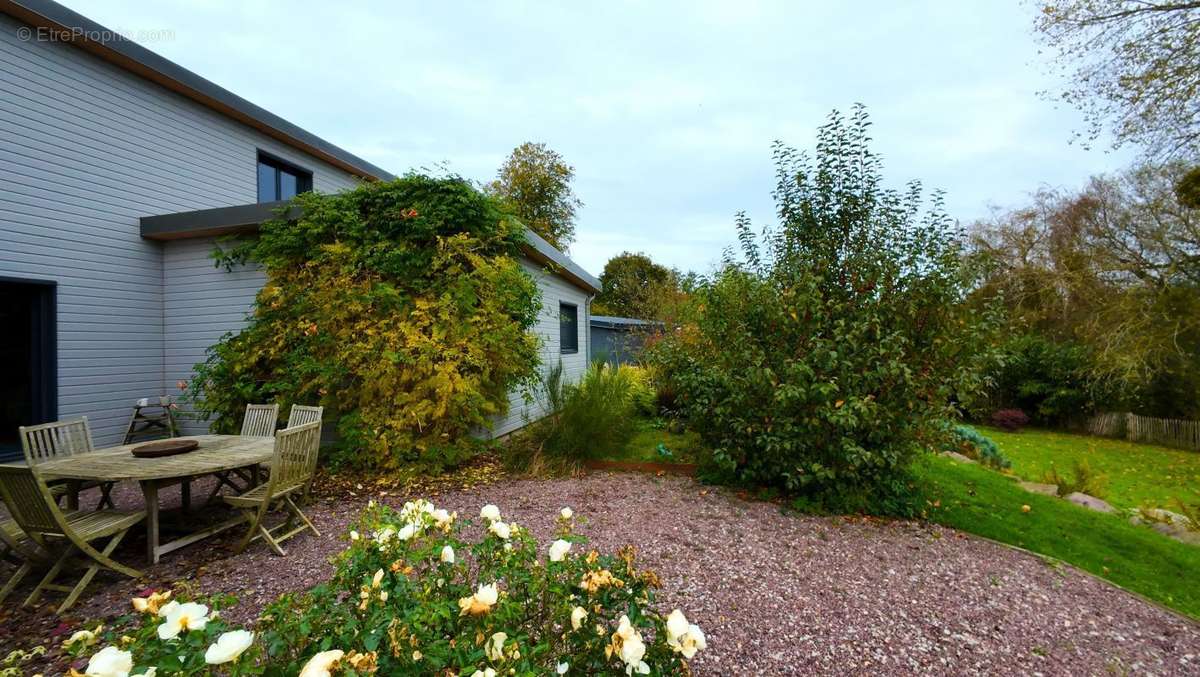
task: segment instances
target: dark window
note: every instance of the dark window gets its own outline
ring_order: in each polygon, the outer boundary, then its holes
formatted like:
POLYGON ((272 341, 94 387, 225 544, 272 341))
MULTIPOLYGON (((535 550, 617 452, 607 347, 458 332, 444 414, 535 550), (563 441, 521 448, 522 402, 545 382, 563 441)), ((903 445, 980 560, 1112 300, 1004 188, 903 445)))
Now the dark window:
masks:
POLYGON ((578 353, 578 308, 575 304, 560 303, 560 353, 578 353))
POLYGON ((269 155, 259 153, 258 160, 258 202, 270 202, 290 199, 303 192, 312 191, 312 174, 308 171, 269 155))

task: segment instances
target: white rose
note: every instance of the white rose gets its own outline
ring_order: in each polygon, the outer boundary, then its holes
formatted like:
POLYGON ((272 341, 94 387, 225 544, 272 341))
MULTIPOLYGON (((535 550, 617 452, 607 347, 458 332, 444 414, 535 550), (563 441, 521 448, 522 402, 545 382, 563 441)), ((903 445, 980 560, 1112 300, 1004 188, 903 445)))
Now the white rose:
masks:
POLYGON ((123 651, 114 646, 109 646, 92 656, 84 673, 90 677, 126 677, 133 668, 133 661, 131 652, 123 651))
POLYGON ((401 541, 405 541, 409 540, 415 536, 417 532, 417 528, 415 524, 410 523, 403 526, 399 531, 397 535, 401 541))
POLYGON ((504 644, 507 638, 507 634, 503 632, 497 632, 491 636, 485 648, 485 652, 488 658, 493 661, 499 661, 503 659, 503 650, 504 644))
POLYGON ((666 625, 667 631, 667 641, 674 651, 681 654, 687 659, 691 659, 698 651, 706 649, 706 639, 702 631, 697 625, 689 624, 685 616, 680 610, 676 609, 668 617, 666 625))
POLYGON ((343 650, 328 650, 315 655, 308 661, 300 672, 299 677, 331 677, 332 671, 335 665, 344 655, 343 650))
POLYGON ((505 540, 509 539, 511 535, 511 531, 510 526, 501 521, 493 521, 489 527, 489 531, 493 534, 502 539, 505 540))
POLYGON ((490 521, 496 521, 501 519, 501 514, 499 509, 496 505, 488 504, 481 509, 480 516, 490 521))
POLYGON ((204 605, 190 602, 176 605, 166 616, 163 623, 158 626, 157 633, 160 639, 165 640, 175 639, 181 632, 204 629, 208 620, 208 607, 204 605))
POLYGON ((490 606, 495 604, 498 598, 498 588, 496 583, 486 585, 480 585, 474 597, 479 601, 490 606))
POLYGON ((573 517, 573 513, 572 509, 568 507, 563 507, 560 512, 560 516, 567 521, 573 517))
POLYGON ((251 646, 254 640, 254 633, 243 630, 237 630, 224 633, 218 637, 216 642, 209 647, 205 654, 205 660, 207 664, 215 665, 222 664, 236 660, 239 656, 251 646))
POLYGON ((440 562, 452 564, 455 562, 455 552, 451 545, 447 545, 442 548, 440 559, 440 562))
POLYGON ((557 664, 556 669, 556 673, 560 675, 564 674, 568 671, 569 667, 569 663, 563 662, 557 664))
POLYGON ((560 539, 553 542, 549 548, 549 557, 551 562, 559 562, 563 560, 566 555, 570 550, 572 546, 571 542, 560 539))
POLYGON ((453 522, 455 516, 444 509, 438 509, 433 512, 432 515, 436 523, 439 528, 444 528, 453 522))
POLYGON ((587 611, 581 607, 576 606, 571 613, 571 618, 572 628, 578 631, 581 627, 583 622, 587 619, 588 615, 587 611))

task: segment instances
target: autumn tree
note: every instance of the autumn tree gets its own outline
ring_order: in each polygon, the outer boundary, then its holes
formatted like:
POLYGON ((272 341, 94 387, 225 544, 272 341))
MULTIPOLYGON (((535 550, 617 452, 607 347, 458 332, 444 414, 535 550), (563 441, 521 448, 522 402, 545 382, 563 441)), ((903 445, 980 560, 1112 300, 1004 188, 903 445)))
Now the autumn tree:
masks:
POLYGON ((1105 127, 1109 127, 1118 146, 1129 141, 1143 146, 1149 155, 1158 159, 1184 158, 1193 159, 1200 155, 1200 0, 1041 0, 1036 29, 1047 45, 1057 52, 1056 65, 1068 75, 1070 83, 1060 97, 1083 111, 1088 123, 1087 140, 1094 141, 1105 127))
POLYGON ((1180 199, 1177 189, 1187 168, 1179 162, 1164 165, 1144 164, 1115 175, 1095 177, 1080 191, 1040 191, 1029 206, 1009 212, 975 228, 974 249, 993 266, 978 295, 1004 299, 1018 331, 1029 331, 1052 341, 1085 345, 1089 354, 1089 380, 1108 391, 1129 394, 1131 405, 1158 415, 1189 416, 1200 414, 1200 212, 1180 199))
POLYGON ((678 287, 677 275, 670 268, 654 262, 647 254, 624 252, 611 258, 606 264, 600 276, 601 292, 597 295, 593 308, 596 313, 644 319, 658 319, 657 306, 663 295, 678 287))
POLYGON ((575 222, 577 210, 582 204, 573 191, 574 168, 566 162, 560 154, 541 143, 526 142, 515 148, 498 172, 495 180, 487 186, 488 192, 500 199, 502 205, 536 233, 558 249, 566 251, 575 238, 575 222))

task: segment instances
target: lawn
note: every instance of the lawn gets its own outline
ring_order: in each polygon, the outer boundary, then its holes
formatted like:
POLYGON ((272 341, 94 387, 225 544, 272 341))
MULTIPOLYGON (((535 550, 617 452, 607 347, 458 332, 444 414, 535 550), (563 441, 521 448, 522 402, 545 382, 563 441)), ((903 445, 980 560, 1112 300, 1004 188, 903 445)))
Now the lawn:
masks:
MULTIPOLYGON (((917 473, 928 494, 928 520, 1058 558, 1196 618, 1200 618, 1200 589, 1195 580, 1200 568, 1200 548, 1176 542, 1149 529, 1130 525, 1123 517, 1091 511, 1062 500, 1023 491, 1012 479, 979 466, 956 462, 944 457, 930 455, 917 464, 917 473), (1030 505, 1030 512, 1022 512, 1022 505, 1030 505)), ((1022 433, 1015 437, 1033 439, 1041 433, 1022 433)))
POLYGON ((1193 504, 1200 503, 1200 453, 1097 437, 1032 429, 1012 434, 993 428, 980 427, 981 432, 993 439, 1013 464, 1012 472, 1025 480, 1041 481, 1053 464, 1060 473, 1072 474, 1075 460, 1086 460, 1093 470, 1107 477, 1107 492, 1101 497, 1117 508, 1137 508, 1146 505, 1171 509, 1174 498, 1193 504))
POLYGON ((605 458, 612 460, 669 463, 697 463, 703 448, 703 444, 698 434, 690 431, 678 433, 668 431, 665 426, 640 417, 635 424, 636 433, 617 454, 605 458))

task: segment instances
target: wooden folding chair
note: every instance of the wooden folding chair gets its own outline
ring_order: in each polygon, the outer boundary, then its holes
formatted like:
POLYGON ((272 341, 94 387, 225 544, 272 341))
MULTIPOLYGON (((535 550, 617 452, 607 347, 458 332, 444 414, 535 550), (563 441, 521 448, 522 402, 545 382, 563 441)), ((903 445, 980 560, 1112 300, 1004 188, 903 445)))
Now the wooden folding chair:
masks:
MULTIPOLYGON (((75 420, 61 421, 31 426, 23 426, 19 428, 23 448, 27 462, 33 464, 49 460, 88 453, 95 451, 87 418, 85 416, 75 420)), ((101 498, 97 505, 97 509, 115 507, 110 494, 114 482, 85 482, 77 487, 81 490, 96 487, 101 489, 101 498)), ((67 487, 59 482, 49 485, 56 498, 68 492, 67 487)))
POLYGON ((292 405, 289 413, 289 417, 287 427, 290 428, 314 422, 321 422, 323 415, 323 406, 292 405))
MULTIPOLYGON (((289 417, 287 425, 288 428, 295 427, 314 422, 321 423, 323 418, 323 406, 292 405, 289 413, 289 417)), ((311 491, 311 479, 303 493, 301 504, 307 504, 311 491)), ((321 437, 321 429, 319 426, 318 431, 318 441, 321 437)))
POLYGON ((57 555, 49 570, 24 602, 25 606, 33 605, 47 590, 66 593, 66 597, 55 612, 60 614, 70 608, 101 567, 134 578, 140 578, 141 572, 112 560, 111 554, 133 526, 141 522, 146 516, 146 511, 129 511, 103 510, 92 512, 80 511, 65 513, 61 510, 31 459, 28 466, 0 466, 0 490, 18 526, 45 551, 57 555), (54 583, 64 570, 76 564, 79 559, 84 565, 84 573, 72 588, 54 583), (90 543, 102 539, 108 539, 101 549, 94 548, 90 543))
MULTIPOLYGON (((4 600, 20 582, 36 565, 45 563, 46 556, 32 539, 30 539, 15 521, 10 519, 0 519, 0 560, 8 562, 16 569, 0 591, 0 603, 4 600)), ((1 500, 4 494, 0 493, 1 500)))
POLYGON ((274 450, 267 482, 240 495, 223 497, 228 504, 242 511, 251 527, 236 549, 240 553, 255 539, 262 538, 281 557, 287 553, 279 544, 306 530, 312 530, 317 536, 321 534, 294 501, 294 496, 303 492, 310 482, 315 470, 320 441, 320 422, 316 421, 276 432, 274 450), (289 513, 284 524, 268 529, 263 522, 272 508, 283 508, 289 513), (300 526, 293 526, 298 519, 300 526))
POLYGON ((257 405, 253 404, 247 405, 246 411, 241 432, 241 436, 262 437, 273 437, 277 428, 279 408, 278 403, 267 405, 257 405))
MULTIPOLYGON (((246 410, 241 431, 241 436, 260 437, 273 437, 277 428, 279 407, 277 404, 248 404, 246 410)), ((218 482, 205 502, 210 501, 218 495, 223 486, 228 486, 236 493, 241 493, 253 487, 258 481, 258 471, 257 466, 249 469, 237 469, 214 474, 218 482), (244 482, 246 486, 240 486, 234 481, 233 475, 244 482)))

